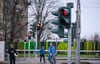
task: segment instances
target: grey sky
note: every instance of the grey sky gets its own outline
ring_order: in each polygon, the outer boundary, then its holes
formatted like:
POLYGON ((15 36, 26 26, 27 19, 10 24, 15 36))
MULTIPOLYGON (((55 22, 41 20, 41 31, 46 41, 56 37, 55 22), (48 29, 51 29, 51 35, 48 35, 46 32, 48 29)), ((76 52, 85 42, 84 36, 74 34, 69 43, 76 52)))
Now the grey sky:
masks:
MULTIPOLYGON (((100 0, 80 0, 81 2, 81 37, 87 37, 85 38, 90 37, 92 36, 90 35, 95 35, 93 34, 98 33, 100 36, 100 28, 99 30, 100 24, 100 0)), ((66 5, 67 2, 73 2, 74 4, 74 8, 72 10, 72 22, 75 22, 76 18, 76 12, 75 14, 76 8, 76 1, 78 0, 62 0, 60 1, 64 4, 62 5, 66 5)))

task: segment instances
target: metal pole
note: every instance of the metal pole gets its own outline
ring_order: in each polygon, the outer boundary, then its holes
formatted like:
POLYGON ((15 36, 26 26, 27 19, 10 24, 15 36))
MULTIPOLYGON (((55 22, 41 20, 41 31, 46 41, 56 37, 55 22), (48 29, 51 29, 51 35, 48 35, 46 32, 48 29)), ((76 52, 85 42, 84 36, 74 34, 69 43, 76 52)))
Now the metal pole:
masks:
POLYGON ((29 41, 28 50, 29 48, 28 52, 29 54, 28 55, 29 61, 30 59, 30 40, 29 38, 29 41))
POLYGON ((37 64, 37 35, 38 37, 37 29, 37 25, 36 27, 36 44, 35 48, 36 46, 35 50, 36 50, 35 54, 36 60, 36 64, 37 64))
POLYGON ((68 64, 71 64, 71 29, 72 28, 68 29, 68 64))
POLYGON ((76 64, 80 64, 80 39, 81 27, 80 22, 81 24, 80 18, 80 14, 81 16, 80 11, 81 13, 80 8, 80 0, 77 0, 77 5, 76 18, 76 45, 77 43, 76 50, 76 64))
POLYGON ((25 54, 26 56, 25 51, 25 46, 26 48, 25 44, 26 46, 26 42, 24 42, 24 61, 25 59, 25 54))

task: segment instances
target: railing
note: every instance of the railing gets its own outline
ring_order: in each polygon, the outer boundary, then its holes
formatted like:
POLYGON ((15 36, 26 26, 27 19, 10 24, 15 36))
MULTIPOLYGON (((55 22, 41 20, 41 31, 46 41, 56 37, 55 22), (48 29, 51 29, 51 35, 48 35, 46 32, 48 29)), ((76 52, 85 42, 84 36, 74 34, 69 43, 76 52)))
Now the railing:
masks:
MULTIPOLYGON (((80 50, 80 52, 100 52, 100 50, 80 50)), ((31 51, 29 52, 33 51, 33 52, 37 50, 23 50, 17 49, 18 52, 23 51, 21 52, 27 51, 31 51)), ((57 52, 68 52, 68 50, 57 50, 57 52)), ((72 50, 72 52, 76 52, 76 50, 72 50)), ((47 51, 48 53, 48 50, 44 50, 47 51)), ((38 49, 37 51, 39 51, 38 49)))

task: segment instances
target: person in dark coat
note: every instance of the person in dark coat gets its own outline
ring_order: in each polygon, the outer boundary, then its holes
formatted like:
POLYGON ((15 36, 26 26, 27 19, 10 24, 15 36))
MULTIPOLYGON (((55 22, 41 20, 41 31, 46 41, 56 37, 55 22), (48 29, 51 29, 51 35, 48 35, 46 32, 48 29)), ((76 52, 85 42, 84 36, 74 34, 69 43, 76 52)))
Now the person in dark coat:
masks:
POLYGON ((9 57, 10 63, 11 64, 15 64, 15 59, 17 55, 17 53, 15 49, 11 43, 9 50, 8 48, 9 57))
POLYGON ((40 63, 43 57, 44 64, 45 62, 45 50, 43 45, 42 48, 40 50, 40 63))

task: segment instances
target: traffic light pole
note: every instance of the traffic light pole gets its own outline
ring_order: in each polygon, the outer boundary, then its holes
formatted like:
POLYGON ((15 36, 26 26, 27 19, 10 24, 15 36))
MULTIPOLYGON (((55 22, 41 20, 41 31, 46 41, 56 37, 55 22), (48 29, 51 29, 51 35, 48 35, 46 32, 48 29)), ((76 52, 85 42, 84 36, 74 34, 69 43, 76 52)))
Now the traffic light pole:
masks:
POLYGON ((26 52, 25 54, 26 42, 24 42, 24 59, 25 61, 26 52))
POLYGON ((76 49, 76 64, 80 64, 80 38, 81 28, 81 24, 80 26, 81 23, 80 18, 81 14, 80 7, 80 0, 77 0, 77 5, 76 18, 76 46, 77 44, 76 49))
POLYGON ((68 28, 68 64, 71 64, 71 26, 69 30, 68 28))
POLYGON ((30 61, 30 38, 28 44, 28 50, 29 48, 28 53, 28 57, 30 61))
POLYGON ((37 36, 38 38, 37 26, 36 27, 36 41, 35 52, 36 64, 37 64, 37 36))

